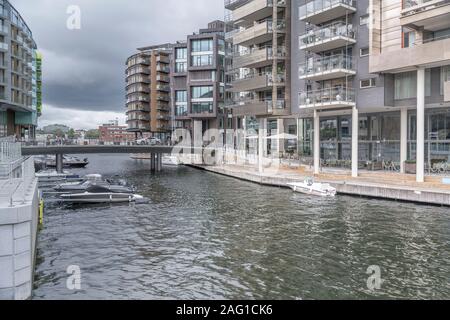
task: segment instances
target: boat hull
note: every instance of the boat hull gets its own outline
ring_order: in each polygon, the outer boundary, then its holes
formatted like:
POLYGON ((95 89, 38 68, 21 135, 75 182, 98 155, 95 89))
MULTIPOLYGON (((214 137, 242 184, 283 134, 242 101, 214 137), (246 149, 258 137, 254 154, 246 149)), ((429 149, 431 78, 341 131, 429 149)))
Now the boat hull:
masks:
POLYGON ((326 197, 335 197, 336 195, 336 189, 329 187, 325 189, 321 189, 317 184, 315 184, 311 186, 299 184, 288 184, 288 185, 294 192, 317 196, 326 197))
POLYGON ((78 203, 115 203, 134 202, 143 198, 137 195, 126 194, 102 193, 84 193, 82 194, 75 194, 61 195, 61 199, 63 202, 78 203))

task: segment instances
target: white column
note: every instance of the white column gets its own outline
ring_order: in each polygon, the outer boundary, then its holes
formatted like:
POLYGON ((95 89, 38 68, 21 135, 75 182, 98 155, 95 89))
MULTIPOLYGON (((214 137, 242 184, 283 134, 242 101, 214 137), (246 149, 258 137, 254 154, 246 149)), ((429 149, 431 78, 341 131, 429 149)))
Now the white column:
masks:
MULTIPOLYGON (((277 134, 279 135, 283 135, 285 132, 284 123, 284 119, 278 119, 277 122, 277 134)), ((284 145, 285 141, 284 139, 278 139, 277 144, 277 151, 278 155, 285 151, 284 145)))
POLYGON ((264 146, 266 143, 266 138, 265 140, 266 134, 266 125, 265 127, 266 122, 264 118, 260 118, 259 121, 259 128, 258 135, 259 133, 258 142, 258 161, 259 171, 261 174, 264 170, 263 162, 265 154, 265 150, 264 146))
POLYGON ((358 149, 359 135, 359 116, 357 107, 355 106, 352 111, 352 177, 358 177, 359 162, 359 153, 358 149))
POLYGON ((400 165, 401 173, 403 174, 406 172, 405 167, 405 161, 407 161, 407 149, 408 127, 408 109, 406 108, 402 108, 401 111, 401 117, 400 138, 400 165))
POLYGON ((314 114, 314 174, 319 174, 320 172, 320 118, 318 113, 315 109, 314 114))
POLYGON ((425 149, 424 151, 425 143, 425 68, 419 68, 417 72, 417 134, 416 161, 417 167, 416 172, 416 178, 418 183, 424 182, 424 169, 425 149))
POLYGON ((203 134, 202 121, 200 120, 194 120, 193 129, 193 142, 194 148, 196 148, 194 152, 194 164, 202 164, 202 159, 203 153, 202 149, 203 145, 203 134))

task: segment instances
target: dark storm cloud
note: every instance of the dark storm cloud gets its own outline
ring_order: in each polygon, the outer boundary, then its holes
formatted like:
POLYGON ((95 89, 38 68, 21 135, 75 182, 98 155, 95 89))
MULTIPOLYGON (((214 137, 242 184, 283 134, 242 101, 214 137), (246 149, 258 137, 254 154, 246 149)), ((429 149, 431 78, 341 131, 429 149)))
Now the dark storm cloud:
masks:
POLYGON ((124 112, 124 75, 126 58, 139 47, 184 39, 186 35, 204 27, 210 21, 223 18, 223 0, 16 0, 10 0, 26 21, 31 29, 44 58, 43 73, 44 104, 57 108, 66 108, 82 110, 124 112), (81 10, 81 30, 68 30, 65 24, 69 16, 66 12, 69 5, 78 5, 81 10))

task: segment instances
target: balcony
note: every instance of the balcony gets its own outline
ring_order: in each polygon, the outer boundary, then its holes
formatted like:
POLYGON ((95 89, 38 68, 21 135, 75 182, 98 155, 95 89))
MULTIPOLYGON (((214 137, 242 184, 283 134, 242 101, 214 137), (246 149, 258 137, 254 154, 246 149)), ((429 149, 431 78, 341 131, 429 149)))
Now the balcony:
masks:
POLYGON ((156 80, 160 82, 164 82, 169 83, 170 81, 170 80, 169 76, 163 75, 158 74, 156 77, 156 80))
POLYGON ((156 69, 158 72, 169 73, 170 73, 170 67, 162 64, 158 64, 156 69))
POLYGON ((168 85, 157 85, 156 88, 158 91, 169 92, 170 90, 170 86, 168 85))
POLYGON ((156 61, 159 62, 167 64, 171 63, 170 62, 170 60, 168 56, 159 55, 156 57, 156 61))
MULTIPOLYGON (((237 33, 233 36, 233 45, 249 46, 255 44, 267 42, 272 40, 274 28, 272 20, 268 20, 241 31, 237 33)), ((276 27, 276 31, 281 33, 285 33, 286 24, 284 20, 278 20, 276 27)))
POLYGON ((157 95, 157 99, 158 101, 169 102, 169 96, 167 95, 157 95))
POLYGON ((356 43, 356 35, 353 29, 353 25, 349 24, 348 25, 342 22, 337 22, 322 27, 313 29, 299 37, 299 50, 307 50, 313 52, 317 52, 326 51, 342 47, 356 43))
POLYGON ((286 47, 279 47, 275 56, 272 47, 265 47, 256 49, 244 51, 235 55, 233 61, 233 67, 234 69, 246 67, 249 68, 259 68, 271 64, 274 58, 281 59, 285 59, 286 55, 286 47))
POLYGON ((432 68, 441 66, 450 65, 450 38, 445 37, 424 43, 408 48, 401 48, 397 50, 390 51, 370 56, 369 65, 369 73, 377 73, 381 72, 390 73, 412 71, 417 70, 418 67, 428 68, 432 68))
POLYGON ((225 8, 229 10, 234 10, 239 7, 251 1, 252 0, 225 0, 225 8))
POLYGON ((303 93, 299 93, 299 103, 301 109, 327 109, 338 108, 351 107, 355 106, 355 93, 353 89, 334 87, 336 88, 330 88, 303 93))
MULTIPOLYGON (((262 116, 271 115, 273 111, 273 100, 247 100, 238 102, 232 106, 233 110, 233 115, 241 117, 244 116, 262 116)), ((276 100, 276 107, 279 109, 285 109, 285 100, 276 100)))
POLYGON ((9 47, 7 43, 1 42, 0 43, 0 51, 8 51, 9 47))
POLYGON ((299 8, 299 19, 304 22, 308 22, 316 25, 341 17, 346 16, 347 13, 352 13, 356 12, 355 2, 352 0, 315 0, 307 3, 299 8))
POLYGON ((279 7, 286 7, 286 0, 253 0, 237 8, 233 11, 232 16, 235 24, 240 25, 244 25, 250 23, 254 21, 259 21, 273 14, 273 5, 275 1, 279 7))
POLYGON ((424 29, 430 31, 435 31, 450 28, 450 0, 404 0, 404 8, 401 13, 401 17, 400 22, 402 26, 406 26, 415 29, 424 29))
POLYGON ((304 80, 320 81, 341 78, 348 76, 352 76, 356 74, 356 71, 353 64, 353 60, 351 56, 343 55, 333 55, 335 56, 324 57, 318 58, 306 63, 300 65, 299 70, 299 79, 304 80))
POLYGON ((142 131, 146 132, 150 131, 150 124, 145 123, 142 121, 131 120, 127 121, 128 128, 127 131, 135 132, 139 132, 142 131))
POLYGON ((234 92, 257 91, 257 90, 262 91, 270 88, 269 81, 269 75, 267 74, 255 75, 251 74, 244 77, 237 79, 232 82, 232 86, 231 91, 234 92))

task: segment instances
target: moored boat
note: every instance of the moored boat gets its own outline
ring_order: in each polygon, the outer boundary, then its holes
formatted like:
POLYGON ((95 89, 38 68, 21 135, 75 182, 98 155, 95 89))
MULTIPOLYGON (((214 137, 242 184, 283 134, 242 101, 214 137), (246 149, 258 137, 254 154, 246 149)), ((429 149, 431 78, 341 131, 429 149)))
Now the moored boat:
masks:
POLYGON ((315 183, 313 179, 307 179, 303 182, 291 183, 286 184, 295 192, 325 197, 336 197, 337 190, 329 184, 325 183, 315 183))
POLYGON ((60 199, 64 202, 77 203, 114 203, 135 202, 144 199, 142 196, 136 194, 128 193, 119 193, 113 192, 108 188, 101 186, 90 186, 86 191, 82 193, 78 193, 64 194, 60 195, 60 199))

